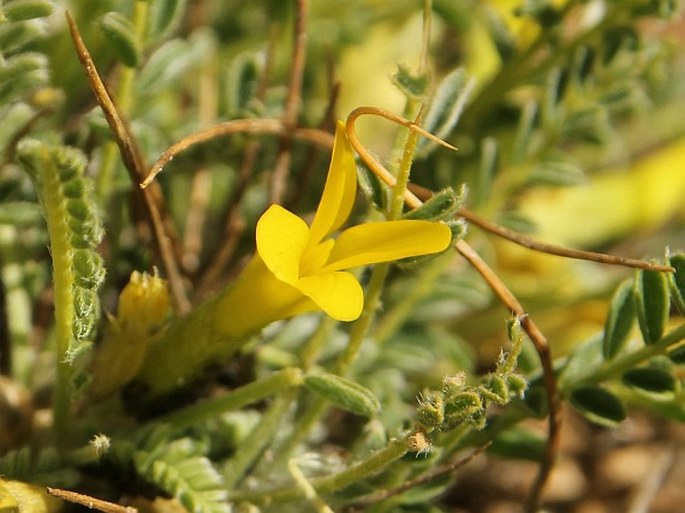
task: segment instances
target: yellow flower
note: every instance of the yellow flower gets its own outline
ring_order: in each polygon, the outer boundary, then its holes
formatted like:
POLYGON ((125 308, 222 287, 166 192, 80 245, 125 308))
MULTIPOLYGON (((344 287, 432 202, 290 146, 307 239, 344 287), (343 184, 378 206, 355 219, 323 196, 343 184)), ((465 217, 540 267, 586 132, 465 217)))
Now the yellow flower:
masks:
POLYGON ((356 191, 356 167, 353 150, 345 134, 345 126, 338 122, 331 161, 322 197, 311 225, 279 205, 270 206, 259 220, 256 229, 257 252, 232 289, 220 299, 220 309, 226 314, 218 321, 222 326, 219 330, 234 335, 244 334, 271 321, 304 312, 320 309, 339 321, 352 321, 360 316, 363 305, 363 290, 356 277, 345 269, 439 252, 446 249, 451 241, 451 231, 445 223, 417 220, 401 220, 360 224, 342 231, 336 239, 329 237, 345 223, 353 207, 356 191))

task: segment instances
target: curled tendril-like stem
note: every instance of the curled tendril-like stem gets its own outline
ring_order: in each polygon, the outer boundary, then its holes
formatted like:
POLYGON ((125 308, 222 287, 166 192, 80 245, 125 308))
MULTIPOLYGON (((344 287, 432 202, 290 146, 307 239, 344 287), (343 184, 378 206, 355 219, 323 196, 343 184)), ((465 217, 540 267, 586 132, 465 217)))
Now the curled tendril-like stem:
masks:
MULTIPOLYGON (((527 503, 528 510, 532 511, 539 500, 540 494, 552 469, 558 448, 561 423, 561 402, 558 392, 551 355, 546 338, 531 319, 527 315, 523 307, 493 270, 489 268, 474 249, 465 240, 457 240, 455 249, 477 270, 500 299, 516 316, 521 318, 521 325, 533 342, 541 362, 549 409, 548 434, 546 447, 537 477, 531 489, 527 503)), ((347 119, 347 134, 350 142, 367 166, 382 180, 389 186, 395 186, 395 177, 367 152, 356 136, 354 129, 354 123, 359 116, 367 114, 379 116, 414 130, 448 148, 455 148, 411 122, 382 110, 370 107, 361 107, 353 111, 347 119)), ((408 189, 405 193, 405 202, 414 209, 420 206, 424 203, 408 189)))

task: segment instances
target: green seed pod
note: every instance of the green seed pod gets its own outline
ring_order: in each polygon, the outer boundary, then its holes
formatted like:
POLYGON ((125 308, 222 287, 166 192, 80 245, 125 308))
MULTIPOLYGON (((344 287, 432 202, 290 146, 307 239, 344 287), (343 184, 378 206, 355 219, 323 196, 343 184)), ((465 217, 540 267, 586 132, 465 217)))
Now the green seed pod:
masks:
POLYGON ((605 323, 603 339, 603 354, 605 359, 609 359, 613 358, 622 351, 628 340, 635 319, 634 283, 632 279, 623 282, 619 287, 614 294, 605 323))
POLYGON ((637 274, 637 278, 635 282, 635 292, 638 323, 646 344, 652 344, 658 341, 664 333, 669 315, 669 291, 668 280, 664 272, 639 270, 637 274))
POLYGON ((462 393, 452 401, 445 406, 445 415, 446 419, 441 429, 451 429, 462 424, 467 423, 476 429, 482 429, 485 424, 485 406, 482 397, 478 391, 474 390, 467 390, 462 393))
POLYGON ((8 21, 14 22, 49 16, 53 11, 53 4, 46 0, 15 0, 2 6, 2 13, 8 21))
POLYGON ((500 375, 495 374, 491 374, 486 377, 478 388, 479 391, 485 399, 500 405, 507 404, 510 400, 508 384, 506 378, 500 375))
POLYGON ((445 418, 444 401, 442 395, 437 392, 431 391, 419 396, 419 406, 417 409, 417 419, 419 423, 428 428, 439 426, 444 422, 445 418))
POLYGON ((127 18, 120 14, 115 12, 109 12, 103 16, 101 24, 104 33, 110 44, 112 49, 123 64, 130 67, 136 67, 141 60, 142 56, 141 44, 132 24, 127 18))
POLYGON ((307 374, 304 379, 304 385, 308 388, 324 397, 340 408, 365 417, 371 417, 377 414, 380 409, 380 404, 378 400, 371 391, 357 383, 333 374, 320 372, 307 374))
POLYGON ((525 378, 517 374, 511 374, 506 377, 509 390, 509 393, 513 396, 520 398, 524 397, 528 387, 528 383, 525 378))
POLYGON ((466 390, 451 399, 445 405, 445 413, 446 417, 450 423, 470 422, 472 418, 477 418, 484 410, 484 404, 481 396, 476 390, 466 390))

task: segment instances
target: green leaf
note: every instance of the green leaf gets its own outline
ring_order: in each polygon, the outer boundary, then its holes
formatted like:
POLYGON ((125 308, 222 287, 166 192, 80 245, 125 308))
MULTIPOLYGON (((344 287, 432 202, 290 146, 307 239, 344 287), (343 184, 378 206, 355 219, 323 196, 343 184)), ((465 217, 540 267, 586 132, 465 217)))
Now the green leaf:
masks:
POLYGON ((392 79, 394 83, 407 97, 415 99, 420 99, 425 96, 429 82, 429 77, 427 73, 414 74, 405 66, 400 64, 398 67, 398 71, 393 75, 392 79))
POLYGON ((319 394, 329 400, 337 406, 343 409, 362 416, 369 417, 375 416, 380 411, 380 404, 378 400, 370 390, 355 382, 330 373, 317 372, 306 375, 304 379, 304 385, 311 390, 319 394))
POLYGON ((584 182, 586 177, 582 169, 572 163, 559 161, 548 161, 535 165, 529 174, 528 183, 531 185, 571 186, 577 185, 584 182))
POLYGON ((635 316, 634 283, 632 279, 623 282, 618 288, 614 294, 605 323, 603 342, 603 355, 605 359, 611 359, 621 352, 628 340, 635 316))
POLYGON ((599 365, 602 363, 602 355, 603 341, 601 337, 596 336, 576 346, 568 357, 563 369, 559 377, 560 388, 564 389, 566 383, 572 383, 577 382, 599 365))
POLYGON ((643 338, 646 344, 652 344, 658 341, 664 333, 669 315, 669 289, 668 280, 665 273, 653 271, 640 270, 637 274, 637 278, 635 282, 635 292, 638 321, 643 338))
POLYGON ((231 510, 227 500, 227 494, 222 477, 204 454, 207 448, 188 437, 176 440, 164 442, 150 451, 139 450, 135 452, 133 459, 136 469, 141 476, 158 486, 178 499, 189 511, 207 513, 227 513, 231 510))
POLYGON ((676 307, 681 315, 685 316, 685 253, 678 253, 668 256, 668 262, 676 271, 668 275, 672 298, 676 307))
POLYGON ((366 198, 369 203, 375 208, 380 211, 384 211, 388 204, 388 190, 376 175, 364 167, 357 166, 357 179, 359 188, 366 198))
POLYGON ((442 220, 451 215, 453 215, 463 202, 466 192, 465 187, 462 187, 458 193, 455 193, 451 186, 435 194, 420 206, 408 212, 404 215, 404 219, 442 220))
POLYGON ((668 352, 668 357, 675 363, 681 365, 685 364, 685 345, 682 345, 668 352))
POLYGON ((102 17, 101 26, 104 34, 118 58, 124 65, 131 67, 137 66, 142 57, 142 48, 134 27, 128 19, 119 13, 115 12, 109 12, 102 17))
POLYGON ((624 404, 619 398, 602 387, 596 386, 588 386, 575 389, 570 396, 570 403, 591 422, 608 427, 613 427, 627 418, 624 404))
POLYGON ((150 7, 148 29, 148 38, 155 39, 163 38, 177 26, 181 19, 186 5, 186 0, 151 0, 150 7))
POLYGON ((488 451, 500 457, 536 461, 540 461, 544 453, 546 443, 546 439, 539 433, 523 427, 517 426, 498 433, 488 451))
POLYGON ((646 392, 660 394, 671 394, 677 391, 678 386, 678 382, 672 374, 661 369, 655 368, 642 367, 631 369, 625 372, 622 377, 622 382, 629 386, 646 392))
MULTIPOLYGON (((475 85, 475 81, 469 77, 464 69, 460 68, 451 72, 440 82, 434 95, 423 123, 423 128, 442 139, 446 139, 458 122, 475 85)), ((418 144, 417 156, 424 157, 430 153, 437 145, 433 140, 421 139, 418 144)))
POLYGON ((13 22, 49 16, 53 10, 53 4, 46 0, 15 0, 8 3, 2 7, 2 12, 7 20, 13 22))

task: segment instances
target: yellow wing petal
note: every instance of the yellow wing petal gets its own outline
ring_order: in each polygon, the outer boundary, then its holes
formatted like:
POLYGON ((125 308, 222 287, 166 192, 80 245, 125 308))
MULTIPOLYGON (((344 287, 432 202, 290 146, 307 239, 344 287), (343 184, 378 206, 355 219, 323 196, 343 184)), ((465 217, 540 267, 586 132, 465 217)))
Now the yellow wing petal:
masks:
POLYGON ((333 318, 340 321, 351 321, 356 319, 360 316, 363 305, 363 292, 360 284, 352 274, 347 272, 335 272, 306 277, 299 280, 296 286, 300 291, 311 299, 316 305, 333 318))
POLYGON ((371 223, 355 226, 344 231, 337 240, 331 252, 328 263, 322 268, 320 272, 335 271, 375 263, 386 262, 409 257, 431 254, 445 250, 451 242, 451 229, 444 223, 416 220, 400 220, 384 222, 371 223))
POLYGON ((301 257, 310 237, 308 226, 303 220, 279 205, 271 205, 260 218, 256 227, 256 241, 257 251, 267 267, 278 279, 290 284, 295 284, 299 277, 300 263, 301 257))
POLYGON ((353 206, 356 193, 356 167, 353 150, 345 134, 345 125, 339 121, 337 125, 333 150, 327 177, 321 199, 311 226, 311 243, 317 243, 325 237, 339 228, 345 221, 349 215, 353 206))

